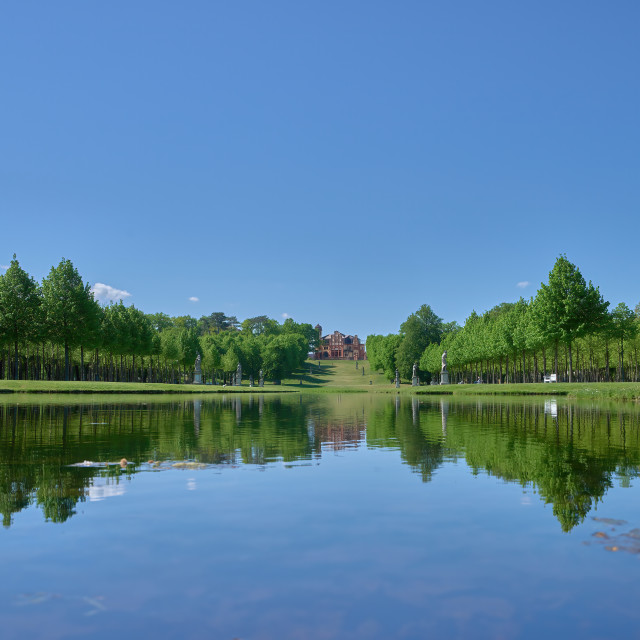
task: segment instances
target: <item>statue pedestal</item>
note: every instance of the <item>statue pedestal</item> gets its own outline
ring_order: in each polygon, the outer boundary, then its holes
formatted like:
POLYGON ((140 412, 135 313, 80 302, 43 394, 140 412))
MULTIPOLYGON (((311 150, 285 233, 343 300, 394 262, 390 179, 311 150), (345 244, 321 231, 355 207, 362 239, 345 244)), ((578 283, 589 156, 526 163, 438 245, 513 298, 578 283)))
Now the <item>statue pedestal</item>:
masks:
POLYGON ((200 373, 195 373, 194 376, 193 384, 196 384, 201 385, 202 383, 202 374, 200 373))
POLYGON ((447 372, 446 370, 441 372, 441 378, 440 385, 448 385, 449 383, 449 379, 448 370, 447 372))
POLYGON ((412 386, 419 386, 419 381, 418 377, 414 376, 412 379, 412 386))

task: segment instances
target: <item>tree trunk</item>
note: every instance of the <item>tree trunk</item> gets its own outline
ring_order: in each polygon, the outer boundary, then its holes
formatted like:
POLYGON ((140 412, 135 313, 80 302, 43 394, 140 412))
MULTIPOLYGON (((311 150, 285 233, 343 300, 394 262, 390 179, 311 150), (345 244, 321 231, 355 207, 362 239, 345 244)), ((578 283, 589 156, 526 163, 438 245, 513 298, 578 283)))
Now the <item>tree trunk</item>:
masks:
POLYGON ((556 381, 558 381, 558 342, 556 339, 555 345, 554 372, 556 376, 556 381))
POLYGON ((80 366, 81 370, 81 381, 85 381, 84 359, 84 353, 83 346, 81 346, 81 362, 80 366))
POLYGON ((69 364, 69 348, 68 343, 65 342, 64 349, 64 356, 65 360, 64 369, 65 373, 64 375, 64 379, 68 382, 70 377, 69 364))
POLYGON ((572 355, 572 346, 571 341, 569 341, 568 345, 569 373, 568 371, 569 379, 569 383, 573 382, 573 373, 572 368, 573 370, 572 355))
POLYGON ((18 348, 18 343, 19 342, 15 341, 14 346, 14 380, 19 380, 19 369, 18 348))

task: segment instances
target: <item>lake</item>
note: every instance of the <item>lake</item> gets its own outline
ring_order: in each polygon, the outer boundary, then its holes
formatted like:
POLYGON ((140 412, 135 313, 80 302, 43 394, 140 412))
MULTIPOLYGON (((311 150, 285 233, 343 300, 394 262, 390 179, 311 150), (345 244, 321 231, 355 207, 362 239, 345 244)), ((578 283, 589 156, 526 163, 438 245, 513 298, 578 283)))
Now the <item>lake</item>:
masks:
POLYGON ((580 404, 558 399, 478 399, 459 401, 378 394, 228 396, 49 397, 32 402, 15 396, 0 401, 0 509, 2 513, 0 613, 3 638, 129 637, 242 639, 437 638, 639 637, 640 631, 639 585, 640 565, 640 410, 633 404, 580 404))

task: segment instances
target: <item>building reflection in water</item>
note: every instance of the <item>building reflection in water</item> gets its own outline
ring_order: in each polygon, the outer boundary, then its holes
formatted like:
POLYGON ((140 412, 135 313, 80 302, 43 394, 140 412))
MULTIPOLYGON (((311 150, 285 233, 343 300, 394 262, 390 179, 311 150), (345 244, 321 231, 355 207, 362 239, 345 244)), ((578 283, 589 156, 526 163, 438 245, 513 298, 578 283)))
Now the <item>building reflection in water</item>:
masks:
POLYGON ((45 405, 0 405, 0 509, 6 527, 12 522, 12 514, 37 504, 47 519, 60 523, 75 513, 78 501, 95 501, 124 494, 123 480, 131 480, 137 472, 170 469, 175 461, 192 461, 204 465, 266 464, 319 458, 323 452, 359 448, 366 437, 367 446, 399 450, 402 460, 429 482, 439 466, 463 458, 474 473, 484 472, 509 481, 533 486, 542 499, 551 504, 565 531, 578 524, 616 481, 628 484, 640 473, 640 412, 637 407, 587 406, 556 399, 543 401, 486 399, 472 402, 402 396, 348 395, 323 397, 279 396, 273 397, 227 394, 209 399, 181 399, 123 404, 45 405), (124 457, 130 462, 123 469, 116 463, 124 457), (88 466, 76 466, 84 461, 94 461, 88 466))

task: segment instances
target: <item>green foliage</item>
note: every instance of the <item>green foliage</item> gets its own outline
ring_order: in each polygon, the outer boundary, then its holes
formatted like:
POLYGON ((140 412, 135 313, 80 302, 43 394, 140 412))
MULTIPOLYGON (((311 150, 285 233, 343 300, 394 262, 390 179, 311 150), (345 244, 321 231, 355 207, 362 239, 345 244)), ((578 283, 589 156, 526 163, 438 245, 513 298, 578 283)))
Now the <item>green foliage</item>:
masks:
POLYGON ((42 326, 41 301, 40 290, 36 283, 20 266, 14 253, 12 261, 5 274, 0 275, 0 344, 10 344, 14 346, 15 358, 15 379, 18 379, 18 344, 37 339, 42 326))
POLYGON ((443 320, 435 314, 428 305, 422 305, 419 310, 409 316, 405 322, 400 326, 400 332, 402 339, 398 347, 396 355, 396 364, 401 376, 406 379, 411 379, 413 365, 420 360, 422 354, 428 345, 434 343, 439 343, 443 334, 444 326, 443 320))
POLYGON ((393 380, 395 376, 396 364, 396 354, 402 339, 401 335, 390 334, 386 336, 378 335, 371 335, 367 337, 366 346, 367 355, 371 368, 377 371, 382 371, 388 380, 393 380))
POLYGON ((199 321, 202 335, 212 333, 218 334, 223 331, 236 330, 239 325, 237 318, 234 316, 227 316, 222 312, 214 312, 207 316, 202 316, 199 321))
MULTIPOLYGON (((543 342, 556 344, 561 343, 568 347, 570 359, 572 343, 588 333, 595 333, 602 330, 607 325, 607 308, 609 303, 604 301, 597 287, 593 286, 591 282, 587 285, 579 270, 562 255, 557 260, 549 276, 548 284, 542 283, 532 306, 533 321, 543 342)), ((569 366, 569 376, 571 381, 573 366, 569 366)))
POLYGON ((282 332, 286 334, 300 334, 305 337, 308 347, 308 352, 313 352, 319 344, 320 338, 316 329, 309 323, 297 323, 291 318, 287 318, 282 325, 282 332))
POLYGON ((180 334, 181 330, 177 327, 173 327, 164 331, 160 335, 161 340, 162 356, 166 363, 173 365, 178 364, 181 359, 181 353, 180 334))
POLYGON ((265 315, 246 319, 241 323, 241 330, 245 333, 252 335, 263 335, 261 334, 269 335, 279 333, 281 326, 274 320, 270 319, 265 315))
POLYGON ((272 380, 281 380, 289 375, 299 367, 303 365, 307 356, 308 344, 305 336, 301 334, 290 333, 273 336, 265 342, 262 351, 262 367, 266 378, 272 380))
POLYGON ((196 326, 192 326, 181 330, 179 334, 180 356, 180 363, 185 367, 194 365, 200 346, 198 335, 198 331, 196 326))
POLYGON ((625 303, 619 303, 611 313, 610 332, 613 337, 619 341, 620 347, 621 378, 624 382, 624 346, 625 342, 634 338, 638 335, 639 329, 635 314, 625 303))
POLYGON ((164 313, 159 312, 152 314, 147 314, 147 317, 150 323, 152 328, 157 332, 161 332, 171 327, 175 326, 174 320, 164 313))
POLYGON ((92 343, 93 339, 91 332, 97 329, 99 316, 89 283, 84 283, 71 261, 63 258, 57 267, 53 267, 42 283, 43 303, 48 338, 53 342, 64 346, 65 354, 65 380, 69 380, 69 348, 81 345, 84 339, 92 343))

